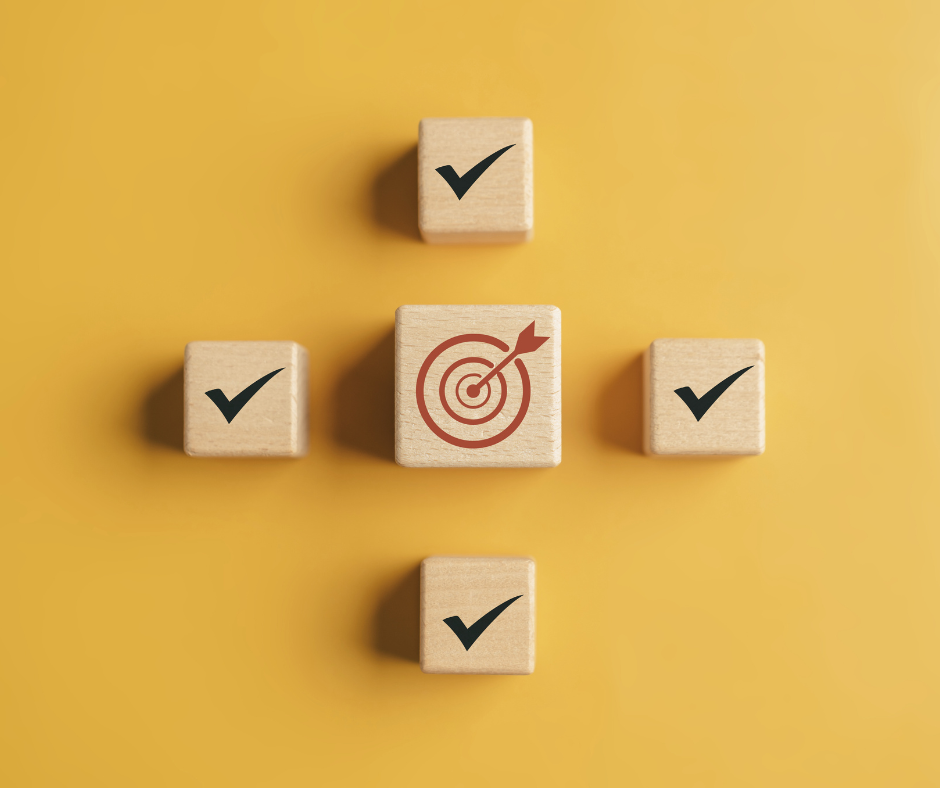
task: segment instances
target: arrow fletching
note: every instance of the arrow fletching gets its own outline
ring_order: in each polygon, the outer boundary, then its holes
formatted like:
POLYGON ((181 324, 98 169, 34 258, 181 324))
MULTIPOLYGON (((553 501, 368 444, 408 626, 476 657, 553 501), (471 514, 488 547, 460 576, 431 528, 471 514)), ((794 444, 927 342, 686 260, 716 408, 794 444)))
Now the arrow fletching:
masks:
POLYGON ((535 323, 534 321, 519 334, 514 351, 515 355, 531 352, 542 346, 550 337, 547 336, 543 337, 535 336, 535 323))

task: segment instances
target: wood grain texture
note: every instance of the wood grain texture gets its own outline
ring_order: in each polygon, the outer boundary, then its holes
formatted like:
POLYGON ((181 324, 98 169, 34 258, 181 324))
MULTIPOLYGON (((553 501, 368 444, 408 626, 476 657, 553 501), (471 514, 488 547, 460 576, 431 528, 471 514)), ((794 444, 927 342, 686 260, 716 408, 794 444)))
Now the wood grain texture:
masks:
POLYGON ((535 670, 535 561, 527 557, 492 557, 434 556, 423 560, 421 568, 420 621, 420 668, 427 673, 490 674, 527 675, 535 670), (444 620, 457 615, 468 629, 484 615, 508 600, 522 595, 498 615, 467 650, 444 620))
POLYGON ((396 311, 395 370, 396 375, 395 420, 396 461, 406 467, 553 467, 561 462, 561 311, 553 306, 500 305, 420 306, 402 306, 396 311), (436 427, 455 439, 465 441, 486 441, 509 430, 521 412, 526 413, 515 430, 495 445, 470 448, 449 442, 434 431, 419 406, 418 385, 421 368, 445 341, 463 335, 484 335, 492 341, 466 341, 448 348, 430 362, 422 389, 428 417, 436 427), (534 334, 549 338, 536 350, 522 354, 502 370, 504 384, 494 376, 488 402, 483 391, 475 398, 469 395, 467 387, 484 376, 516 347, 518 335, 534 322, 534 334), (505 404, 491 420, 484 424, 465 424, 448 412, 441 400, 440 384, 449 368, 464 359, 478 359, 457 368, 448 380, 445 400, 457 416, 468 419, 486 418, 495 411, 505 390, 505 404), (517 363, 523 364, 531 396, 525 410, 525 383, 517 363), (457 396, 457 387, 466 406, 462 405, 457 396))
POLYGON ((439 244, 492 243, 514 243, 530 241, 533 235, 533 126, 528 118, 426 118, 419 123, 418 163, 419 229, 425 242, 439 244), (483 173, 460 200, 436 169, 450 164, 460 177, 484 159, 507 145, 513 145, 483 173))
POLYGON ((306 349, 292 341, 198 341, 186 345, 184 368, 184 449, 190 456, 213 457, 300 457, 307 453, 309 436, 308 419, 308 355, 306 349), (279 368, 284 368, 260 388, 229 423, 205 392, 219 388, 230 401, 257 380, 279 368))
POLYGON ((765 368, 763 343, 756 339, 658 339, 651 344, 644 356, 644 448, 647 454, 715 456, 728 455, 760 455, 765 449, 765 368), (753 367, 732 383, 698 421, 676 390, 689 386, 699 399, 722 381, 745 367, 753 367))

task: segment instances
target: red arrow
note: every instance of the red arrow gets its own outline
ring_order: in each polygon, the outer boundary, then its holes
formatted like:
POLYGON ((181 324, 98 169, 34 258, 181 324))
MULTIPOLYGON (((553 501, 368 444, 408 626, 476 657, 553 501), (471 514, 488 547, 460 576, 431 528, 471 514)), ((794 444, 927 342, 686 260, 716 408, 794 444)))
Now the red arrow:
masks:
POLYGON ((502 361, 477 383, 467 387, 467 395, 472 398, 479 396, 481 388, 517 356, 526 353, 536 350, 542 346, 550 337, 535 337, 535 321, 525 328, 518 336, 514 350, 502 361))

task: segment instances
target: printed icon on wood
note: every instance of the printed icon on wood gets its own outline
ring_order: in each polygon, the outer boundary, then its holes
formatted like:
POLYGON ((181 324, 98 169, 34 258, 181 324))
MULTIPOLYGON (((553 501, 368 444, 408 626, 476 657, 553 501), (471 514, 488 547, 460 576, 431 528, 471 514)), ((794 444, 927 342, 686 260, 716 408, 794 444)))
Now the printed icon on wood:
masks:
POLYGON ((259 456, 280 457, 298 457, 306 454, 308 446, 308 355, 306 349, 296 343, 287 341, 198 341, 186 345, 184 368, 184 449, 190 456, 217 457, 259 456))
POLYGON ((531 240, 533 235, 533 134, 531 121, 526 118, 427 118, 420 121, 418 155, 419 227, 425 242, 438 244, 495 243, 517 243, 531 240))
POLYGON ((760 455, 765 449, 764 364, 764 344, 758 339, 658 339, 652 343, 644 356, 644 395, 645 451, 652 455, 760 455))
POLYGON ((432 556, 424 560, 421 567, 420 618, 420 658, 422 670, 427 673, 491 674, 525 675, 534 672, 535 656, 535 560, 525 557, 432 556))
POLYGON ((396 461, 406 467, 554 467, 561 461, 561 314, 557 306, 461 306, 401 306, 396 313, 396 461))

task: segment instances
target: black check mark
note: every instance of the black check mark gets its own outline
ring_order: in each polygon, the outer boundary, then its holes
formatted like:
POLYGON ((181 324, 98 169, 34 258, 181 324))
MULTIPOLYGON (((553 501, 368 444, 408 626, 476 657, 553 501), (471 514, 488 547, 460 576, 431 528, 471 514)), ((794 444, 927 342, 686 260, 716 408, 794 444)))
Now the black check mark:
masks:
POLYGON ((729 376, 716 385, 700 398, 696 396, 690 387, 683 387, 674 391, 688 407, 697 420, 700 421, 709 409, 726 390, 741 376, 753 367, 749 366, 729 376))
POLYGON ((470 169, 462 176, 458 176, 456 172, 450 164, 435 169, 452 188, 459 201, 481 175, 504 153, 515 145, 509 145, 497 151, 484 159, 470 169))
POLYGON ((444 623, 449 626, 459 639, 467 651, 499 615, 522 595, 518 595, 502 603, 484 615, 468 628, 463 623, 459 616, 455 616, 444 619, 444 623))
POLYGON ((229 424, 251 398, 274 376, 285 368, 281 368, 264 376, 248 386, 230 401, 219 388, 205 392, 212 402, 217 406, 229 424))

